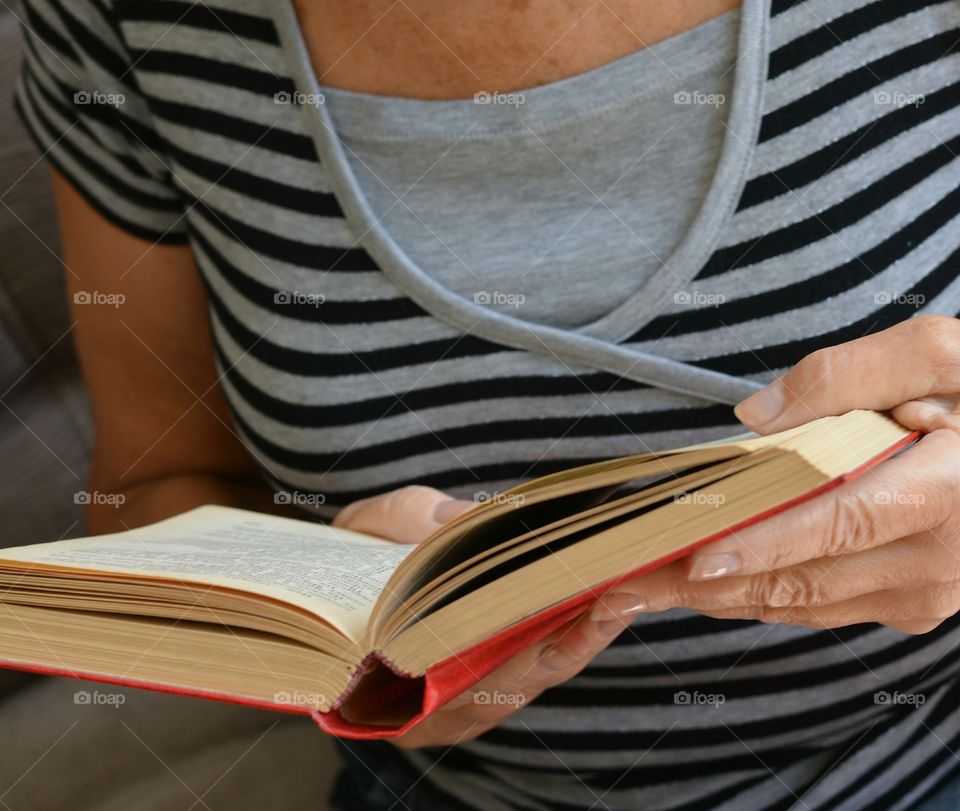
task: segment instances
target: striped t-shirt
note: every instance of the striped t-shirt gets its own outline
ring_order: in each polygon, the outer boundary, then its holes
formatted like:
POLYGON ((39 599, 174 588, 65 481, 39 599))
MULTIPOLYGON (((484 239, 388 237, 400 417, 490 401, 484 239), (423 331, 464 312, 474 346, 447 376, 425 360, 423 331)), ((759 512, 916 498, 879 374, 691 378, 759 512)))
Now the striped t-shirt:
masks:
MULTIPOLYGON (((48 157, 105 217, 143 239, 190 245, 206 285, 217 358, 237 429, 270 481, 327 517, 352 500, 416 482, 468 497, 576 463, 721 436, 738 430, 728 405, 818 348, 861 337, 919 313, 959 313, 960 232, 953 220, 960 211, 960 4, 942 0, 744 0, 728 133, 702 208, 666 265, 604 316, 573 331, 527 321, 455 295, 410 262, 372 216, 331 126, 291 8, 286 0, 25 0, 26 60, 17 98, 23 120, 48 157)), ((353 791, 385 798, 384 808, 907 809, 957 772, 960 723, 956 622, 916 637, 868 624, 831 631, 717 620, 679 610, 642 617, 588 668, 478 739, 446 750, 400 751, 387 744, 352 744, 353 791)))

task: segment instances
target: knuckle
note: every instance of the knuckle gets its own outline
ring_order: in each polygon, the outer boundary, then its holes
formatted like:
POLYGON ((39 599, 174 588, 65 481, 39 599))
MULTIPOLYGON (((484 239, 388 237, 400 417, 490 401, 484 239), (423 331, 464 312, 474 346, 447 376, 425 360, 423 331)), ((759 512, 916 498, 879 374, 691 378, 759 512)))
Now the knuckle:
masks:
POLYGON ((436 491, 431 488, 421 485, 407 485, 392 492, 398 498, 405 501, 414 501, 428 496, 432 496, 436 491))
POLYGON ((749 611, 760 608, 769 604, 771 585, 770 583, 771 575, 758 575, 750 580, 744 587, 744 596, 745 608, 749 611))
POLYGON ((758 610, 755 617, 756 621, 766 624, 799 624, 795 614, 788 609, 766 607, 758 610))
POLYGON ((743 612, 743 618, 746 619, 757 622, 769 622, 770 617, 768 608, 757 606, 748 609, 743 612))
MULTIPOLYGON (((932 505, 923 505, 942 509, 944 518, 956 514, 960 500, 960 489, 956 486, 960 478, 960 434, 951 429, 939 429, 925 435, 921 441, 924 447, 932 456, 934 470, 929 470, 918 488, 924 495, 924 501, 932 500, 932 505)), ((917 510, 922 514, 926 514, 929 510, 917 510)))
POLYGON ((780 517, 782 529, 771 534, 769 543, 765 544, 762 550, 751 550, 745 554, 753 553, 754 557, 760 556, 755 562, 762 566, 763 570, 767 572, 780 571, 796 563, 796 545, 790 541, 800 533, 806 533, 806 527, 802 525, 795 515, 784 514, 780 517))
POLYGON ((943 620, 921 620, 912 622, 907 625, 899 628, 905 632, 914 635, 922 635, 936 630, 943 622, 943 620))
POLYGON ((953 317, 933 314, 918 316, 910 321, 919 336, 920 345, 929 347, 928 361, 932 362, 931 370, 933 374, 933 391, 955 390, 960 384, 960 321, 953 317))
POLYGON ((783 571, 772 577, 769 584, 766 588, 766 601, 762 604, 774 608, 781 608, 788 609, 792 607, 801 606, 820 605, 823 601, 822 590, 817 582, 810 574, 799 569, 794 572, 783 571))
POLYGON ((932 448, 944 458, 949 460, 960 466, 960 460, 957 460, 957 451, 960 450, 960 436, 955 431, 949 430, 936 430, 926 435, 923 439, 926 446, 932 448))
POLYGON ((929 555, 930 566, 926 575, 937 587, 960 592, 960 562, 952 549, 944 547, 937 541, 934 547, 921 547, 921 551, 929 555))
POLYGON ((495 684, 489 685, 484 689, 491 693, 499 693, 515 695, 528 692, 538 687, 537 680, 537 672, 529 668, 525 668, 522 672, 505 672, 497 679, 495 684))
POLYGON ((957 318, 940 314, 923 314, 911 319, 910 323, 916 332, 927 337, 929 341, 938 342, 960 348, 960 323, 957 318))
POLYGON ((383 508, 388 513, 394 510, 405 510, 434 498, 437 491, 432 488, 420 485, 408 485, 390 492, 384 497, 383 508))
POLYGON ((796 364, 791 373, 795 396, 800 397, 818 382, 823 382, 830 379, 835 363, 835 348, 826 346, 807 355, 796 364))
POLYGON ((830 557, 838 556, 851 548, 855 548, 864 544, 877 536, 878 528, 875 512, 863 493, 838 491, 832 502, 832 508, 828 523, 829 530, 823 544, 823 555, 830 557))
POLYGON ((960 591, 954 587, 943 587, 928 590, 925 599, 925 614, 939 623, 953 617, 960 609, 960 591))

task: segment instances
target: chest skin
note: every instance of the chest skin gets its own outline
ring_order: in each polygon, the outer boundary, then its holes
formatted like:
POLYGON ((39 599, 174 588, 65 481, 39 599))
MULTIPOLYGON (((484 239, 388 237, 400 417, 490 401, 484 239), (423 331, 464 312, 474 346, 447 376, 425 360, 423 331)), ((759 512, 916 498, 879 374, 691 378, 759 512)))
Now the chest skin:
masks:
POLYGON ((739 6, 739 0, 615 0, 488 0, 451 3, 444 0, 408 0, 402 4, 390 0, 295 0, 294 4, 319 84, 365 93, 423 99, 467 98, 480 91, 505 92, 538 86, 582 73, 663 40, 739 6))

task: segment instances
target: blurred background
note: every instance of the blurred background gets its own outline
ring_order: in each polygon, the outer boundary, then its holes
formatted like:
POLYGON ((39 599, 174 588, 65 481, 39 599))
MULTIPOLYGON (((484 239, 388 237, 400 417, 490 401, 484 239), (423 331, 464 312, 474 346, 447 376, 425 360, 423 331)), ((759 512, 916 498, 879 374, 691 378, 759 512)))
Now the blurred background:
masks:
MULTIPOLYGON (((216 703, 0 670, 0 807, 6 811, 128 811, 286 809, 325 809, 337 760, 332 743, 307 719, 216 703), (98 691, 105 704, 86 700, 98 691)), ((12 91, 19 65, 19 23, 16 8, 0 3, 0 514, 0 546, 13 546, 84 535, 83 507, 77 494, 84 490, 92 436, 89 412, 73 351, 47 166, 12 111, 12 91)))

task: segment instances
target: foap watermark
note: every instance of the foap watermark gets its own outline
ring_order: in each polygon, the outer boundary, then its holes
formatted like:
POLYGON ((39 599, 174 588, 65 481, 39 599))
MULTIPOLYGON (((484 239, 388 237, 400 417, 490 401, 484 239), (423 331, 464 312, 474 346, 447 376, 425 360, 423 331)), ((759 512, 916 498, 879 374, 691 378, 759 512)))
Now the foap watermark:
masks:
POLYGON ((298 91, 279 91, 274 94, 274 103, 280 105, 312 106, 319 107, 325 103, 325 96, 321 93, 305 93, 298 91))
POLYGON ((274 693, 273 698, 273 702, 278 705, 287 706, 304 706, 314 708, 321 708, 327 704, 325 694, 300 691, 279 691, 274 693))
POLYGON ((497 706, 522 706, 526 701, 526 696, 522 693, 514 693, 495 691, 476 691, 473 696, 473 703, 478 705, 497 706))
POLYGON ((917 709, 924 704, 926 700, 925 694, 919 693, 902 693, 898 691, 891 692, 883 690, 884 691, 877 691, 874 695, 874 704, 884 706, 911 706, 917 709))
POLYGON ((891 305, 910 306, 918 309, 926 303, 926 295, 917 293, 903 293, 896 291, 879 291, 874 294, 874 303, 881 306, 891 305))
POLYGON ((116 708, 123 706, 126 701, 126 697, 123 693, 115 692, 102 692, 97 690, 91 691, 82 690, 74 693, 73 700, 75 705, 82 706, 110 706, 116 708))
POLYGON ((474 303, 480 305, 512 306, 517 309, 525 303, 526 297, 522 294, 497 291, 480 291, 474 294, 474 303))
POLYGON ((304 305, 318 307, 324 304, 326 300, 325 295, 317 293, 311 293, 299 291, 277 291, 274 295, 274 303, 282 305, 304 305))
POLYGON ((720 693, 705 693, 698 691, 679 691, 673 694, 674 705, 695 706, 711 706, 718 708, 725 703, 726 699, 724 694, 720 693))
POLYGON ((125 503, 126 497, 123 493, 105 493, 97 491, 88 491, 82 490, 74 493, 73 498, 74 504, 81 505, 93 505, 110 506, 117 508, 125 503))
POLYGON ((73 296, 73 302, 77 305, 103 305, 112 306, 118 308, 125 303, 125 295, 120 293, 106 293, 98 291, 76 291, 73 296))
POLYGON ((674 103, 678 105, 703 105, 712 106, 718 108, 726 103, 726 95, 721 93, 704 93, 700 91, 692 91, 685 90, 674 93, 674 103))
POLYGON ((897 91, 878 91, 873 94, 874 103, 878 105, 901 107, 909 106, 918 107, 925 103, 925 94, 921 93, 908 93, 897 91))
POLYGON ((74 102, 76 105, 93 106, 107 106, 118 108, 125 104, 126 98, 123 93, 107 93, 97 90, 79 90, 74 93, 74 102))
POLYGON ((500 492, 495 491, 493 492, 481 490, 474 493, 473 500, 476 503, 486 503, 491 502, 497 504, 505 504, 513 506, 522 506, 525 502, 525 495, 520 493, 500 492))
POLYGON ((874 494, 873 499, 874 503, 878 505, 897 505, 918 507, 924 504, 927 496, 923 493, 912 493, 896 491, 882 491, 874 494))
POLYGON ((673 299, 674 303, 681 306, 706 307, 717 307, 725 302, 726 296, 722 294, 710 293, 706 293, 698 291, 679 291, 674 294, 673 299))
POLYGON ((525 96, 523 93, 513 92, 510 93, 481 91, 474 94, 474 104, 509 106, 518 107, 525 102, 525 96))
POLYGON ((712 493, 696 491, 694 492, 682 492, 674 495, 674 502, 678 504, 693 505, 704 505, 716 508, 724 504, 726 500, 726 496, 721 493, 712 493))
POLYGON ((311 507, 315 508, 326 504, 326 496, 320 493, 297 491, 278 491, 274 493, 274 503, 280 505, 289 505, 311 507))

